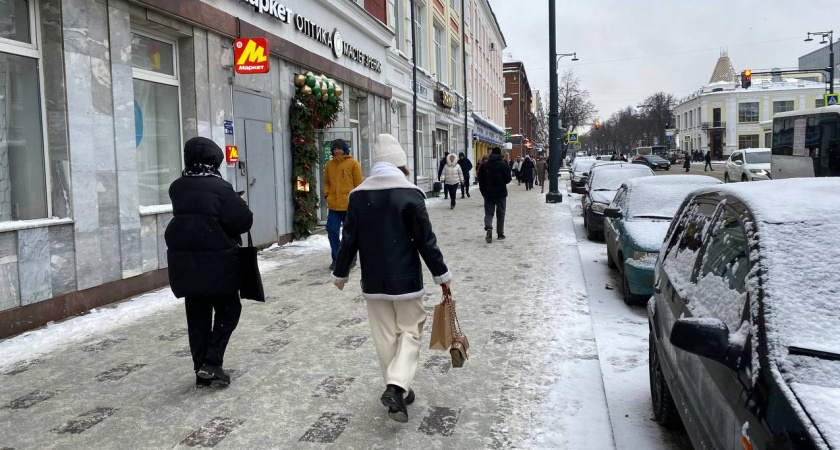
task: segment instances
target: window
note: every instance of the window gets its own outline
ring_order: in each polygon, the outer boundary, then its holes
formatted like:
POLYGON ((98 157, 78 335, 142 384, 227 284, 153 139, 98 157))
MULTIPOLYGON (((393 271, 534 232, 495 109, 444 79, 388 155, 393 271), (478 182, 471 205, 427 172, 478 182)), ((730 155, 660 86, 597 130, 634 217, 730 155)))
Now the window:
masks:
POLYGON ((40 84, 41 75, 39 67, 40 53, 35 39, 33 2, 24 0, 0 0, 0 81, 0 222, 35 219, 48 217, 50 213, 48 204, 43 112, 40 84))
POLYGON ((444 58, 442 44, 444 37, 444 32, 441 26, 435 21, 434 30, 434 41, 435 63, 436 78, 438 82, 445 84, 447 78, 443 60, 444 58))
POLYGON ((743 153, 741 152, 736 152, 732 154, 731 159, 732 162, 743 162, 744 160, 743 153))
POLYGON ((689 204, 672 226, 673 231, 670 235, 669 243, 663 261, 663 266, 674 284, 683 284, 691 280, 698 251, 702 246, 706 237, 706 231, 712 218, 715 214, 716 204, 702 202, 689 204))
POLYGON ((705 251, 697 283, 699 288, 690 305, 693 315, 697 317, 710 317, 722 320, 732 332, 740 328, 746 299, 746 277, 749 271, 748 249, 746 235, 735 212, 726 207, 718 221, 713 237, 705 251))
POLYGON ((744 103, 739 103, 739 123, 757 123, 759 120, 759 102, 748 102, 744 103))
POLYGON ((759 134, 753 135, 739 135, 739 149, 754 148, 759 148, 759 134))
POLYGON ((461 0, 450 0, 450 6, 452 9, 454 13, 459 14, 460 12, 460 4, 461 0))
POLYGON ((689 111, 689 126, 693 128, 694 126, 694 111, 692 110, 693 111, 689 111))
POLYGON ((794 103, 793 99, 788 101, 773 101, 773 113, 774 115, 778 113, 786 112, 794 110, 794 103))
POLYGON ((396 37, 396 46, 397 50, 404 51, 406 45, 405 26, 405 17, 403 4, 404 0, 391 0, 392 18, 392 24, 393 24, 396 37))
POLYGON ((425 16, 426 8, 425 3, 416 0, 415 7, 415 15, 414 19, 415 23, 415 37, 417 42, 412 44, 416 46, 417 62, 418 67, 426 68, 424 47, 425 41, 424 32, 425 34, 425 16))
POLYGON ((825 103, 824 98, 816 98, 815 101, 815 108, 817 108, 825 106, 825 103))
POLYGON ((417 122, 417 130, 414 139, 416 140, 418 151, 418 156, 420 160, 417 164, 419 171, 418 176, 423 176, 426 172, 426 166, 427 162, 425 157, 426 153, 423 136, 424 136, 425 121, 427 116, 423 115, 419 115, 417 122))
POLYGON ((452 81, 450 84, 451 88, 457 91, 459 88, 459 66, 460 54, 459 47, 456 41, 452 41, 451 44, 450 58, 451 66, 451 77, 452 81))
POLYGON ((134 31, 132 35, 132 61, 134 81, 134 91, 135 125, 140 206, 153 206, 171 203, 168 194, 169 185, 180 176, 182 167, 181 148, 182 135, 180 121, 179 88, 175 55, 177 51, 175 42, 170 40, 134 31))

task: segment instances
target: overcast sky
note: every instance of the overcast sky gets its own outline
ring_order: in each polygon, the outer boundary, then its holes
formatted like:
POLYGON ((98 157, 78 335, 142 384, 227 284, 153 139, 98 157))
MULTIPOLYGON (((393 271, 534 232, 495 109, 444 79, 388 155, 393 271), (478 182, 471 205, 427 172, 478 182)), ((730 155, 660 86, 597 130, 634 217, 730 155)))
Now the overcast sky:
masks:
MULTIPOLYGON (((684 97, 708 82, 722 48, 727 48, 735 69, 796 68, 799 57, 819 48, 818 41, 802 42, 808 31, 828 31, 840 18, 840 0, 557 0, 558 16, 557 53, 577 52, 580 61, 574 63, 568 58, 561 59, 559 70, 573 69, 592 96, 602 121, 624 106, 639 104, 647 95, 660 90, 684 97)), ((544 91, 543 98, 547 105, 549 77, 548 0, 489 0, 498 19, 507 43, 506 53, 523 62, 532 88, 544 91)), ((836 29, 835 40, 840 37, 840 29, 836 29)))

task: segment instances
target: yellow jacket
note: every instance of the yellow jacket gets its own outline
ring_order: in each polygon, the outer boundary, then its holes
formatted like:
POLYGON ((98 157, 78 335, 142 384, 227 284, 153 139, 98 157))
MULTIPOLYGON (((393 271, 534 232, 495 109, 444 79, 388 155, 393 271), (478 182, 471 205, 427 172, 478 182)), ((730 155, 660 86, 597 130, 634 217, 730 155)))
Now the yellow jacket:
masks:
POLYGON ((334 156, 326 165, 324 175, 324 188, 327 201, 328 209, 336 211, 346 211, 348 207, 349 197, 350 192, 362 183, 363 179, 360 163, 353 159, 352 155, 342 155, 340 156, 334 156))

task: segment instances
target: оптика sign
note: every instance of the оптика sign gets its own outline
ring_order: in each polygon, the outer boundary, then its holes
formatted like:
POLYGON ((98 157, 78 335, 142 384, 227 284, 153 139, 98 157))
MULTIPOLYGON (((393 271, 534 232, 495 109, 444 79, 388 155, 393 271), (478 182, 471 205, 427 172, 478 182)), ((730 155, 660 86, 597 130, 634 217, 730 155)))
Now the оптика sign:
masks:
MULTIPOLYGON (((260 14, 266 14, 285 24, 293 25, 297 31, 329 48, 336 58, 346 57, 361 64, 366 67, 377 72, 382 73, 382 63, 376 59, 344 41, 340 32, 336 27, 333 31, 329 31, 300 14, 296 14, 277 0, 244 0, 249 4, 260 14)), ((231 0, 239 4, 241 0, 231 0)))

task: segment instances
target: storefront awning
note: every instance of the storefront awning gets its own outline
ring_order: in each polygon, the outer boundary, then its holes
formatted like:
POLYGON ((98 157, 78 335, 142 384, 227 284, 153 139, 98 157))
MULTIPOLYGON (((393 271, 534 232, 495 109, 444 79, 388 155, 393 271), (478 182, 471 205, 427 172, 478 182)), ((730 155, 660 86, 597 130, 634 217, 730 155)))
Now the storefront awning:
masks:
POLYGON ((490 137, 476 133, 473 133, 473 138, 477 140, 483 141, 491 144, 498 145, 500 146, 504 144, 502 141, 498 140, 493 137, 490 137))

